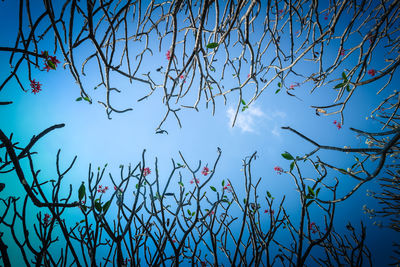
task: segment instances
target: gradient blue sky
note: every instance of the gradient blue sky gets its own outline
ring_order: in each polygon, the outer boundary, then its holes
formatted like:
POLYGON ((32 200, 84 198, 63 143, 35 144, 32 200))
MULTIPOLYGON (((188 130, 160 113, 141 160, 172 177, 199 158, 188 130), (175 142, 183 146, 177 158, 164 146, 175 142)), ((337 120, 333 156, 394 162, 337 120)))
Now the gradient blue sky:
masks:
MULTIPOLYGON (((188 110, 179 113, 184 128, 179 128, 172 116, 163 127, 170 133, 166 135, 155 134, 154 130, 164 115, 165 109, 161 101, 161 90, 145 101, 136 102, 138 95, 145 95, 148 90, 141 85, 131 85, 121 77, 114 85, 126 91, 120 96, 113 96, 113 102, 119 108, 132 107, 133 111, 122 114, 113 114, 111 120, 107 119, 104 108, 96 103, 91 105, 84 101, 76 102, 80 91, 68 71, 59 67, 56 71, 44 72, 33 70, 34 78, 42 83, 43 91, 35 95, 21 90, 14 79, 0 93, 0 101, 15 101, 11 106, 0 107, 0 127, 7 134, 14 133, 13 139, 25 146, 33 135, 54 124, 65 123, 66 127, 54 131, 38 142, 34 149, 39 154, 34 158, 36 168, 41 170, 42 177, 55 177, 55 162, 57 150, 61 149, 62 164, 67 165, 76 154, 78 161, 69 174, 67 182, 77 188, 82 180, 86 181, 89 162, 96 167, 108 163, 108 170, 117 176, 119 164, 136 164, 141 158, 142 150, 146 149, 148 166, 154 170, 154 158, 158 157, 160 173, 167 175, 171 169, 171 158, 179 160, 179 150, 193 166, 201 159, 203 165, 213 163, 217 155, 217 147, 222 148, 222 157, 216 171, 215 180, 211 184, 220 185, 222 179, 230 178, 238 189, 243 184, 242 169, 242 159, 257 150, 259 158, 253 163, 255 177, 263 177, 261 188, 268 190, 278 199, 287 194, 286 208, 293 213, 294 218, 299 215, 299 202, 293 181, 286 175, 277 175, 273 169, 276 165, 288 170, 290 163, 281 157, 281 153, 288 151, 294 155, 301 156, 313 150, 312 146, 290 132, 281 130, 280 126, 290 126, 322 144, 339 146, 365 147, 363 141, 356 139, 349 127, 372 131, 380 129, 378 124, 365 119, 384 96, 392 92, 390 87, 380 95, 376 96, 377 83, 359 88, 346 108, 343 128, 339 131, 332 122, 341 118, 333 116, 316 116, 310 105, 331 103, 336 95, 331 86, 320 88, 313 94, 309 95, 310 85, 301 85, 295 92, 301 100, 289 96, 282 92, 275 94, 276 87, 268 88, 248 110, 239 113, 235 127, 231 127, 232 116, 238 100, 238 95, 234 93, 228 96, 228 102, 225 107, 221 98, 217 102, 216 115, 212 116, 212 109, 205 109, 204 99, 199 106, 199 112, 188 110)), ((377 182, 373 181, 363 187, 347 201, 338 205, 336 223, 338 230, 343 229, 348 220, 357 228, 361 219, 367 226, 367 240, 377 262, 387 265, 393 236, 389 231, 373 226, 373 221, 363 214, 362 207, 365 203, 376 208, 376 203, 366 196, 366 189, 377 189, 377 182)), ((12 44, 16 34, 18 16, 13 1, 0 2, 1 32, 1 47, 12 44)), ((340 153, 320 152, 321 157, 345 169, 353 163, 350 157, 340 153)), ((168 63, 164 56, 170 45, 166 42, 161 52, 157 52, 145 62, 146 69, 153 70, 168 63)), ((21 187, 13 174, 2 175, 1 180, 7 183, 7 189, 20 193, 21 187)), ((1 67, 0 78, 4 79, 9 74, 8 53, 2 52, 0 56, 1 67)), ((89 68, 83 82, 89 89, 96 85, 98 73, 89 68)), ((104 99, 105 88, 87 91, 95 101, 104 99)), ((341 183, 345 188, 355 184, 353 180, 336 174, 339 179, 347 180, 341 183)), ((327 50, 334 58, 338 50, 334 43, 327 50)), ((20 73, 22 81, 28 89, 29 83, 28 78, 20 73)), ((305 63, 301 67, 307 70, 313 67, 305 63)), ((223 81, 225 88, 229 88, 231 81, 223 81)), ((285 81, 286 85, 294 83, 294 79, 285 81)), ((323 222, 315 213, 315 221, 323 222)), ((62 61, 62 54, 56 53, 57 57, 62 61)), ((42 50, 46 50, 46 43, 42 43, 42 50)), ((397 78, 391 84, 398 84, 397 78)), ((353 58, 349 58, 349 67, 353 58)), ((50 51, 52 44, 48 43, 50 51)))

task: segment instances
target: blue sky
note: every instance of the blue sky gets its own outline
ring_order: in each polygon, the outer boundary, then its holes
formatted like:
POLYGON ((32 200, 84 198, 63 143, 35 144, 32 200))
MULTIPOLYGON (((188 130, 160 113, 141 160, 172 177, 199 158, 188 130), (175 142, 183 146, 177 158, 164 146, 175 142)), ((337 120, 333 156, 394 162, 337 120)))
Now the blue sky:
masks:
MULTIPOLYGON (((286 175, 277 175, 273 168, 278 165, 287 170, 290 163, 280 156, 285 151, 301 156, 313 149, 312 145, 280 127, 288 125, 322 144, 339 146, 366 146, 347 128, 352 127, 365 130, 379 130, 378 125, 366 118, 383 96, 391 93, 390 88, 377 97, 375 87, 378 83, 366 86, 356 92, 345 111, 345 124, 339 131, 333 123, 339 116, 316 116, 310 105, 331 103, 336 95, 331 86, 327 86, 309 95, 310 85, 306 84, 299 87, 295 92, 301 100, 287 95, 283 91, 275 95, 276 85, 269 88, 246 110, 238 115, 235 127, 231 126, 239 95, 234 93, 229 95, 227 105, 223 105, 222 99, 217 100, 216 114, 212 117, 212 108, 206 109, 204 101, 200 102, 198 113, 190 108, 179 113, 183 127, 179 128, 172 116, 163 128, 170 134, 155 134, 154 131, 166 111, 161 101, 161 90, 145 101, 137 102, 138 95, 145 95, 147 91, 142 85, 131 85, 121 77, 114 85, 124 89, 123 94, 113 96, 113 101, 118 108, 132 107, 133 111, 121 114, 113 114, 111 120, 107 119, 104 108, 96 103, 91 105, 84 101, 76 102, 80 91, 68 71, 60 67, 55 71, 45 72, 34 70, 34 78, 43 84, 43 90, 36 95, 20 90, 14 79, 0 93, 0 101, 13 100, 13 104, 0 109, 0 128, 7 134, 14 133, 13 140, 26 144, 32 136, 54 124, 65 123, 66 127, 54 131, 38 142, 34 149, 38 154, 35 158, 35 167, 41 170, 42 177, 55 177, 56 150, 61 149, 61 162, 65 166, 77 155, 78 159, 66 182, 77 188, 83 180, 87 181, 87 171, 90 162, 96 167, 108 163, 108 170, 117 176, 119 164, 136 164, 141 158, 142 150, 146 149, 148 166, 154 171, 154 158, 158 157, 160 173, 168 173, 171 169, 171 158, 179 160, 179 150, 193 166, 201 159, 203 165, 212 165, 217 155, 217 147, 222 148, 222 156, 212 183, 219 185, 222 179, 229 178, 239 189, 243 182, 241 160, 257 150, 259 157, 253 165, 257 177, 262 177, 262 187, 271 192, 278 199, 287 194, 286 208, 295 214, 299 207, 299 202, 293 181, 286 175)), ((377 189, 377 183, 372 181, 346 202, 339 204, 336 220, 339 229, 343 229, 349 219, 357 229, 362 219, 368 227, 367 239, 377 261, 386 263, 393 238, 387 230, 376 228, 362 211, 362 206, 366 203, 373 207, 376 203, 365 195, 367 189, 377 189)), ((1 46, 9 45, 9 40, 14 40, 17 16, 12 15, 10 1, 0 4, 0 14, 2 18, 2 30, 1 46)), ((169 44, 165 41, 165 46, 145 63, 145 69, 153 70, 159 66, 166 66, 165 52, 169 44)), ((352 162, 349 156, 331 152, 321 152, 320 156, 345 168, 352 162)), ((96 86, 97 72, 89 68, 83 82, 90 88, 96 86)), ((2 61, 0 78, 4 79, 9 71, 8 54, 3 52, 0 56, 2 61)), ((96 102, 104 98, 105 88, 87 91, 96 102)), ((342 183, 345 188, 354 184, 349 178, 338 177, 350 181, 342 183)), ((14 174, 2 175, 8 181, 16 178, 14 174)), ((337 51, 333 44, 328 52, 335 56, 337 51)), ((13 183, 12 188, 18 192, 21 188, 18 183, 13 183)), ((293 77, 284 82, 288 85, 297 82, 293 77)), ((25 86, 30 85, 27 78, 22 75, 25 86)), ((229 81, 222 81, 226 89, 231 85, 229 81)), ((310 62, 299 67, 308 70, 310 62)), ((189 183, 191 177, 184 177, 184 182, 189 183)), ((56 53, 57 57, 62 61, 62 54, 56 53)), ((322 222, 315 213, 315 220, 322 222)), ((252 95, 250 90, 245 98, 252 95)), ((104 180, 105 185, 112 184, 104 180)), ((77 55, 84 55, 84 50, 77 55)), ((399 83, 396 78, 392 83, 399 83)))

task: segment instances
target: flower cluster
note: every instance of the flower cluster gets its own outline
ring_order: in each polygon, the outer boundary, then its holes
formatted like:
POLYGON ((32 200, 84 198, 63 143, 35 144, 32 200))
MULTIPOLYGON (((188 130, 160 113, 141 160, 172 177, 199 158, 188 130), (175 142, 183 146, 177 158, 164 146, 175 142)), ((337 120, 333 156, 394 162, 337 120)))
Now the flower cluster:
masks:
POLYGON ((206 166, 205 166, 202 171, 201 173, 205 176, 207 176, 210 172, 209 168, 206 166))
POLYGON ((340 123, 335 120, 334 120, 333 124, 335 124, 339 130, 343 127, 342 126, 341 123, 340 123))
POLYGON ((372 76, 372 77, 375 76, 376 72, 376 70, 374 69, 370 69, 369 71, 368 69, 368 74, 372 76))
POLYGON ((195 178, 191 180, 190 183, 190 184, 194 184, 195 181, 198 185, 200 181, 198 180, 200 179, 195 178))
POLYGON ((50 56, 48 53, 48 51, 42 51, 41 54, 46 57, 45 60, 45 65, 44 70, 48 71, 47 72, 51 69, 55 69, 54 70, 57 68, 57 64, 62 63, 58 60, 57 60, 56 56, 50 56))
POLYGON ((281 175, 284 171, 281 167, 277 166, 275 166, 274 169, 277 173, 277 174, 281 175))
POLYGON ((266 213, 270 212, 271 215, 274 215, 274 210, 270 209, 272 210, 265 209, 264 213, 266 213))
POLYGON ((225 185, 223 189, 229 191, 227 192, 232 193, 232 188, 230 183, 229 182, 226 186, 225 185))
POLYGON ((142 170, 143 174, 144 178, 145 177, 151 173, 151 171, 149 167, 147 167, 142 170))
POLYGON ((171 60, 171 53, 169 49, 166 54, 166 56, 167 60, 171 60))
POLYGON ((108 186, 103 187, 102 185, 99 185, 97 191, 99 193, 103 193, 101 194, 107 193, 105 192, 109 189, 108 186))
POLYGON ((43 222, 44 225, 48 225, 50 222, 51 218, 50 214, 45 213, 47 214, 44 215, 43 222))
POLYGON ((35 79, 34 79, 30 81, 30 83, 31 81, 30 86, 32 90, 32 93, 36 94, 37 93, 42 90, 41 88, 42 84, 40 84, 38 80, 36 83, 35 79))
POLYGON ((318 229, 315 223, 316 222, 312 222, 308 224, 308 227, 309 231, 310 231, 314 234, 318 232, 318 229))

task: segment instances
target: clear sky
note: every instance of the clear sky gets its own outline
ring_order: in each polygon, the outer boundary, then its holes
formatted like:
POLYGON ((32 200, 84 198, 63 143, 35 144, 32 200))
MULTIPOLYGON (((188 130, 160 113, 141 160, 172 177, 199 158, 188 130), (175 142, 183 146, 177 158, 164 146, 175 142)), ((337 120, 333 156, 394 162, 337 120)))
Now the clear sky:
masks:
MULTIPOLYGON (((204 100, 200 101, 199 112, 189 109, 180 112, 182 129, 171 116, 164 127, 168 134, 155 134, 155 130, 164 115, 161 90, 145 101, 137 102, 138 96, 144 96, 147 92, 142 84, 131 84, 120 76, 113 85, 124 90, 122 94, 113 96, 114 105, 119 108, 133 107, 133 111, 121 114, 112 114, 112 119, 107 119, 104 109, 96 100, 104 100, 105 87, 87 90, 94 100, 93 104, 74 100, 80 96, 79 89, 68 71, 59 66, 56 71, 33 70, 33 77, 42 84, 42 91, 37 94, 21 91, 14 78, 0 93, 0 101, 13 100, 13 105, 0 107, 0 128, 7 134, 14 133, 13 140, 20 142, 21 146, 27 144, 32 136, 54 124, 65 123, 65 127, 54 131, 41 140, 33 149, 39 153, 34 157, 36 169, 41 169, 41 177, 55 177, 55 163, 57 150, 61 149, 62 166, 66 166, 77 154, 77 161, 67 178, 66 184, 70 183, 77 189, 81 182, 87 180, 88 167, 91 162, 95 168, 108 163, 108 171, 117 177, 119 165, 140 162, 142 150, 146 148, 147 164, 154 171, 154 158, 158 157, 160 177, 166 177, 171 169, 171 157, 180 163, 179 150, 191 164, 196 165, 200 159, 203 165, 212 165, 217 156, 217 147, 221 148, 222 156, 211 185, 220 185, 222 179, 229 178, 238 189, 243 185, 242 160, 257 150, 258 157, 253 166, 256 177, 262 177, 261 188, 270 191, 279 201, 283 195, 287 195, 286 207, 295 217, 299 216, 300 202, 292 180, 287 174, 278 175, 274 169, 277 165, 288 171, 290 162, 281 157, 281 153, 288 151, 294 155, 302 156, 312 150, 313 146, 292 133, 281 129, 282 126, 289 126, 322 144, 338 146, 366 147, 363 141, 357 139, 348 127, 371 131, 379 129, 377 124, 366 119, 383 97, 392 92, 391 86, 378 97, 375 88, 379 83, 359 88, 346 108, 343 128, 339 130, 332 121, 340 120, 339 116, 316 116, 310 105, 331 103, 336 95, 331 86, 326 86, 310 95, 310 84, 300 85, 295 92, 299 99, 282 92, 275 94, 276 84, 267 89, 247 110, 239 113, 235 126, 231 127, 232 118, 238 101, 238 94, 229 94, 226 107, 221 98, 217 102, 216 113, 212 117, 212 109, 206 109, 204 100)), ((366 195, 366 189, 377 189, 377 182, 373 181, 363 187, 346 202, 339 204, 335 222, 340 232, 349 220, 358 230, 360 221, 364 221, 367 228, 367 241, 377 263, 387 265, 393 239, 390 231, 372 225, 374 219, 370 220, 362 211, 362 206, 377 207, 376 202, 366 195)), ((0 47, 12 44, 16 34, 18 16, 13 1, 0 2, 1 32, 0 47)), ((166 41, 160 51, 156 50, 153 56, 148 56, 144 64, 145 68, 153 71, 160 66, 167 67, 168 61, 164 55, 170 46, 166 41)), ((349 156, 332 152, 322 152, 318 154, 327 161, 346 168, 353 162, 349 156)), ((20 191, 22 187, 16 181, 15 173, 2 175, 1 182, 6 181, 8 190, 20 191)), ((8 53, 2 52, 0 56, 1 81, 9 74, 8 53)), ((89 67, 84 82, 88 89, 96 85, 98 72, 89 67)), ((355 184, 351 179, 337 173, 332 174, 345 181, 341 190, 355 184)), ((332 44, 326 51, 336 57, 337 48, 332 44)), ((43 42, 41 49, 52 51, 52 43, 43 42)), ((29 87, 28 77, 20 74, 23 84, 29 87)), ((316 223, 323 223, 317 212, 314 216, 316 223)), ((287 78, 286 85, 293 84, 298 80, 287 78)), ((228 79, 223 81, 225 88, 233 85, 228 79)), ((189 184, 191 177, 183 177, 184 183, 189 184)), ((57 51, 56 56, 63 63, 62 54, 57 51)), ((310 63, 301 63, 300 67, 307 69, 310 63)), ((104 180, 103 184, 111 186, 111 182, 104 180)), ((171 190, 179 188, 175 182, 171 190)), ((398 85, 398 78, 391 82, 398 85)), ((84 55, 85 51, 80 51, 78 55, 84 55)))

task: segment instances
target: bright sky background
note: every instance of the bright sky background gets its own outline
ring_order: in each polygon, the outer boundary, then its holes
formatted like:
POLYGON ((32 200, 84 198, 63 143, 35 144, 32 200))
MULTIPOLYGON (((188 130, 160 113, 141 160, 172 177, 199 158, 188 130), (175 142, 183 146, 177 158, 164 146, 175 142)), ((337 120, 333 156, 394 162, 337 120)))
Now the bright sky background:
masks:
MULTIPOLYGON (((200 159, 203 165, 212 166, 217 155, 217 147, 221 148, 222 156, 212 183, 219 186, 222 179, 230 178, 237 190, 243 185, 242 160, 257 150, 259 156, 253 165, 254 177, 262 177, 262 188, 271 192, 279 201, 283 195, 287 195, 286 208, 298 217, 300 205, 294 183, 288 175, 277 175, 273 168, 279 166, 288 171, 290 162, 281 157, 281 153, 288 151, 294 155, 302 156, 314 149, 310 144, 280 127, 289 126, 322 144, 338 146, 366 147, 363 141, 356 139, 349 127, 370 131, 379 129, 377 124, 365 118, 383 97, 392 92, 390 87, 379 96, 375 94, 378 83, 358 89, 345 111, 345 123, 339 131, 332 122, 341 118, 333 116, 316 116, 310 105, 331 103, 336 95, 332 87, 319 88, 313 96, 309 94, 310 85, 301 86, 294 91, 301 100, 288 96, 284 91, 277 94, 274 87, 268 88, 248 110, 239 113, 235 127, 231 126, 239 95, 235 93, 228 96, 228 104, 224 106, 222 100, 217 101, 216 114, 212 117, 212 109, 205 109, 204 99, 199 105, 200 111, 184 110, 179 113, 184 128, 180 128, 171 116, 164 127, 169 134, 154 134, 155 130, 164 115, 165 109, 161 102, 161 91, 144 101, 137 103, 138 95, 144 96, 148 90, 141 85, 131 85, 121 77, 115 85, 126 91, 122 96, 113 96, 114 105, 118 108, 132 107, 133 111, 122 114, 112 114, 112 120, 107 119, 104 108, 95 102, 104 97, 105 89, 88 90, 95 103, 91 105, 84 101, 76 102, 80 91, 68 71, 59 67, 56 71, 44 72, 33 70, 34 78, 43 84, 41 92, 36 95, 20 90, 14 78, 0 93, 0 101, 13 100, 13 105, 0 107, 0 127, 7 134, 14 133, 13 140, 25 146, 32 136, 54 124, 65 123, 65 127, 54 131, 37 143, 33 150, 39 152, 35 158, 35 167, 41 170, 41 177, 55 177, 55 163, 57 150, 61 149, 61 164, 66 167, 76 154, 77 162, 66 178, 65 185, 71 183, 76 191, 82 180, 86 182, 89 162, 96 168, 108 163, 108 169, 114 176, 118 176, 119 164, 136 164, 141 158, 142 151, 146 148, 147 164, 154 171, 154 160, 157 156, 161 178, 168 175, 171 168, 171 157, 180 163, 179 150, 194 167, 200 159)), ((349 220, 358 230, 360 219, 367 225, 367 240, 375 260, 382 266, 388 263, 393 237, 390 231, 373 226, 373 221, 363 214, 362 207, 365 203, 376 208, 375 202, 366 195, 366 189, 377 189, 377 182, 372 181, 347 201, 337 206, 336 227, 341 230, 349 220)), ((2 34, 0 47, 13 44, 17 25, 17 16, 12 0, 0 3, 1 30, 2 34)), ((320 157, 346 169, 352 163, 351 158, 340 153, 320 152, 320 157)), ((162 50, 146 60, 146 67, 153 70, 168 63, 164 56, 170 45, 166 42, 162 50)), ((4 79, 9 74, 8 53, 2 52, 0 56, 1 67, 0 78, 4 79)), ((13 174, 2 175, 1 182, 7 181, 7 190, 21 191, 21 186, 16 182, 11 186, 10 181, 17 181, 13 174)), ((83 83, 89 88, 96 86, 97 74, 89 69, 83 83)), ((339 179, 348 179, 342 186, 355 185, 353 180, 336 174, 339 179)), ((327 51, 336 57, 337 48, 332 45, 327 51)), ((28 89, 29 83, 28 78, 21 75, 22 81, 28 89)), ((315 221, 322 223, 322 218, 314 214, 315 221)), ((191 177, 184 177, 184 182, 189 184, 191 177)), ((224 81, 225 88, 229 88, 229 81, 224 81)), ((63 62, 61 53, 56 56, 63 62)), ((289 80, 286 85, 297 81, 289 80)), ((398 84, 397 78, 391 84, 398 84)), ((104 181, 103 185, 112 185, 104 181)))

